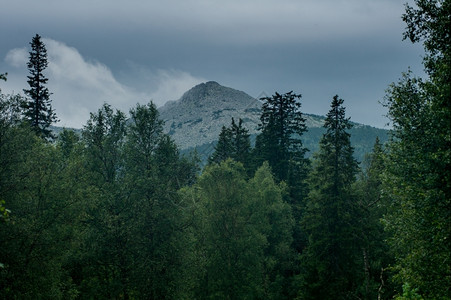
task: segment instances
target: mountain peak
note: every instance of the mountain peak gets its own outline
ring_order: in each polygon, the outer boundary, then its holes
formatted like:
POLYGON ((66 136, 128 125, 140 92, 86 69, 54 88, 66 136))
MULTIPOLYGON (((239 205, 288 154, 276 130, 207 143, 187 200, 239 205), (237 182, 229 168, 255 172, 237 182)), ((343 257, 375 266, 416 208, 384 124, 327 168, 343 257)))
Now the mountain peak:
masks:
MULTIPOLYGON (((166 103, 163 107, 159 108, 160 114, 165 123, 164 127, 166 132, 170 134, 181 148, 184 149, 216 141, 223 126, 230 126, 232 118, 236 120, 241 118, 243 122, 243 126, 247 128, 250 134, 256 134, 259 122, 260 124, 261 102, 245 93, 241 91, 228 87, 223 86, 214 81, 209 81, 195 86, 183 94, 179 100, 166 103)), ((321 127, 323 123, 323 119, 305 114, 307 127, 321 127)))
POLYGON ((230 126, 232 118, 236 119, 243 118, 243 124, 254 134, 259 123, 261 103, 256 99, 241 91, 231 88, 223 86, 214 81, 209 81, 195 86, 183 94, 183 96, 177 101, 168 103, 159 109, 161 117, 165 122, 165 130, 172 135, 181 148, 186 148, 214 141, 215 141, 223 125, 230 126))
POLYGON ((223 101, 226 99, 234 99, 237 97, 236 93, 242 93, 241 98, 245 95, 248 97, 251 97, 243 92, 238 91, 231 88, 225 87, 214 81, 207 81, 209 82, 202 83, 195 86, 183 94, 183 95, 179 100, 179 102, 184 103, 189 103, 203 105, 207 102, 212 102, 223 101))

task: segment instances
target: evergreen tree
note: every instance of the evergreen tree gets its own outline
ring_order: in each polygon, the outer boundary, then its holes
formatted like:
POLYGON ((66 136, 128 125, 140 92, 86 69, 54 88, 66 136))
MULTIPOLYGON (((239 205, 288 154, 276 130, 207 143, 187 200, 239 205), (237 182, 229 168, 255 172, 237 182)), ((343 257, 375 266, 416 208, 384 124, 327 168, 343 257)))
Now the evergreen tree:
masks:
POLYGON ((247 168, 249 168, 250 152, 251 147, 250 144, 250 136, 247 129, 243 127, 242 122, 240 118, 237 125, 233 117, 232 119, 231 126, 227 128, 228 127, 223 126, 219 136, 218 144, 215 147, 215 152, 211 155, 209 159, 209 163, 219 163, 229 158, 242 163, 247 168))
POLYGON ((350 142, 350 136, 347 130, 351 128, 351 124, 345 116, 345 109, 342 105, 344 100, 334 96, 329 113, 327 115, 324 126, 326 131, 321 140, 319 152, 314 155, 313 170, 309 178, 310 188, 307 210, 303 221, 308 237, 308 245, 302 256, 303 260, 301 293, 303 299, 348 299, 355 295, 358 284, 357 277, 362 268, 358 261, 360 257, 361 249, 358 235, 359 231, 357 224, 359 216, 356 196, 352 188, 359 167, 353 156, 353 149, 350 142))
POLYGON ((208 163, 211 164, 215 163, 219 164, 221 162, 226 160, 232 156, 232 133, 230 129, 224 126, 222 126, 222 127, 217 144, 215 145, 213 154, 208 158, 208 163))
POLYGON ((289 181, 289 175, 298 164, 305 165, 304 156, 307 149, 304 148, 301 140, 301 136, 307 129, 304 118, 300 110, 301 103, 295 99, 301 99, 301 95, 294 94, 293 92, 282 94, 277 93, 271 97, 265 97, 260 99, 264 101, 261 113, 259 128, 262 132, 257 136, 254 154, 258 167, 263 161, 268 161, 276 177, 280 181, 289 181))
POLYGON ((284 94, 277 93, 271 97, 265 97, 260 99, 264 101, 262 108, 259 127, 262 132, 257 136, 255 147, 253 151, 254 168, 258 167, 264 160, 268 162, 277 181, 284 181, 287 183, 289 192, 288 197, 296 223, 294 231, 294 248, 300 253, 305 246, 305 236, 300 227, 300 223, 304 209, 308 188, 306 181, 309 168, 309 161, 304 157, 307 150, 303 145, 301 138, 307 128, 305 124, 305 120, 300 109, 302 104, 298 101, 302 95, 289 92, 284 94))
POLYGON ((230 129, 232 133, 232 141, 233 153, 231 158, 238 162, 241 162, 247 169, 249 166, 249 159, 251 147, 250 144, 250 137, 248 129, 245 128, 242 123, 242 119, 240 118, 237 125, 233 117, 230 129))
POLYGON ((29 61, 27 65, 31 75, 27 76, 30 89, 24 89, 25 93, 29 98, 23 109, 24 116, 38 136, 45 138, 51 138, 52 136, 48 126, 57 121, 57 119, 53 109, 52 109, 49 90, 46 86, 48 80, 43 73, 48 66, 47 53, 45 45, 42 41, 40 36, 37 33, 30 43, 32 49, 29 53, 29 61))

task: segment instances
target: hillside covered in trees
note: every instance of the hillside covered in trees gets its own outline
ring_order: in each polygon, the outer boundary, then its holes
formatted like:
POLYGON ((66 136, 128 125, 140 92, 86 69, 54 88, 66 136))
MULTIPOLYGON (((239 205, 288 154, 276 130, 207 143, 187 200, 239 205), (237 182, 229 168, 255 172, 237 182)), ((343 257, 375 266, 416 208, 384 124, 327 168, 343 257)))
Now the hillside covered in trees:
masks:
MULTIPOLYGON (((263 98, 255 143, 241 119, 231 119, 228 127, 223 125, 206 166, 201 169, 197 155, 183 155, 164 129, 158 110, 152 102, 132 107, 127 114, 106 104, 91 114, 80 135, 66 129, 55 137, 49 129, 56 119, 44 74, 47 63, 45 47, 38 34, 31 41, 27 96, 0 94, 0 298, 9 299, 451 299, 451 194, 451 140, 450 37, 451 1, 417 1, 417 8, 407 6, 403 19, 407 24, 405 38, 424 45, 426 78, 416 78, 409 71, 388 87, 384 101, 392 127, 389 141, 383 145, 376 137, 372 152, 359 164, 351 141, 353 124, 346 115, 345 99, 332 95, 317 149, 309 156, 303 137, 308 131, 299 93, 279 93, 263 98)), ((7 74, 1 74, 0 79, 7 80, 7 74)))

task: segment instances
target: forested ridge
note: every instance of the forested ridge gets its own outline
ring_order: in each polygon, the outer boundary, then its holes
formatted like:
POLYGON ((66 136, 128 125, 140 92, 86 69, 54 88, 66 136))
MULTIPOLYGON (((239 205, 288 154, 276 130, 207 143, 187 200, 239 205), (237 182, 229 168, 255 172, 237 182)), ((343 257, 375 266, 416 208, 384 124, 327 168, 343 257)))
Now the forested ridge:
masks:
MULTIPOLYGON (((184 156, 164 129, 155 104, 135 105, 127 114, 106 104, 90 115, 80 134, 65 129, 55 137, 49 128, 57 119, 46 84, 45 69, 47 65, 45 46, 37 34, 31 41, 27 96, 0 94, 0 299, 451 299, 451 165, 451 115, 450 36, 451 2, 447 0, 417 0, 415 7, 407 6, 403 19, 407 25, 404 38, 424 45, 425 78, 415 77, 409 70, 388 87, 384 101, 392 128, 389 141, 383 144, 376 137, 372 151, 361 164, 355 158, 350 132, 353 124, 346 115, 345 99, 332 95, 317 150, 310 157, 301 137, 308 131, 302 111, 302 96, 293 92, 277 93, 263 99, 258 135, 253 143, 241 119, 232 119, 229 126, 224 126, 206 166, 201 169, 196 153, 184 156)), ((0 75, 0 80, 7 80, 7 73, 0 75)))

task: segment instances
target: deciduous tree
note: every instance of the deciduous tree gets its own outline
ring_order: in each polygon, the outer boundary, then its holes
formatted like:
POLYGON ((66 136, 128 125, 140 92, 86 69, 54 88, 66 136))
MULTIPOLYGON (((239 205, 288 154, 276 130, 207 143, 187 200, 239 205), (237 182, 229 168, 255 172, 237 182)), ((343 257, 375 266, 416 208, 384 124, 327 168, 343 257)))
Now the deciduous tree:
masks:
POLYGON ((407 284, 426 298, 443 299, 451 297, 451 221, 451 70, 451 0, 418 0, 415 7, 407 5, 403 20, 408 24, 404 36, 414 42, 423 42, 425 53, 424 63, 428 78, 422 79, 414 77, 410 72, 405 73, 398 82, 390 85, 385 99, 389 117, 393 125, 392 139, 388 146, 388 158, 386 178, 384 182, 389 210, 385 219, 386 227, 391 234, 390 244, 396 260, 395 269, 397 273, 395 277, 399 285, 407 284))

